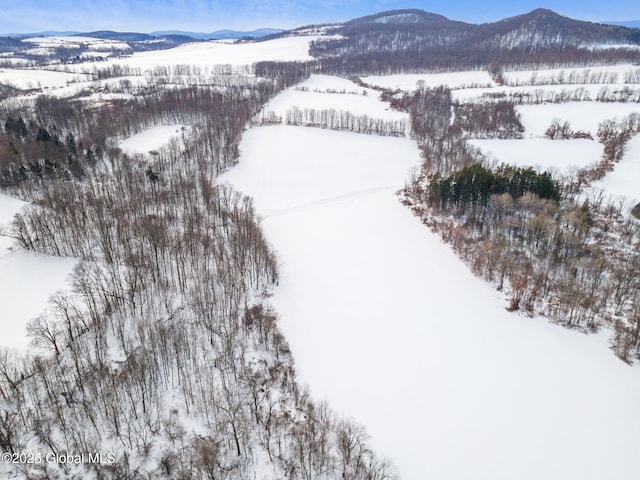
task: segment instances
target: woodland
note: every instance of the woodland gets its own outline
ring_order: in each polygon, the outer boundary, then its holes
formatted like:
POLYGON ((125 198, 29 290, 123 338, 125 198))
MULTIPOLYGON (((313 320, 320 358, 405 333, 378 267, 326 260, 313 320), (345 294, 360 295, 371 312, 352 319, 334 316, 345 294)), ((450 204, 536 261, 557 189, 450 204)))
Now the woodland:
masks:
POLYGON ((32 104, 22 102, 2 104, 0 183, 5 191, 30 202, 5 233, 26 250, 80 259, 72 277, 73 291, 52 296, 48 312, 32 320, 26 327, 37 355, 22 359, 5 350, 0 353, 0 448, 5 452, 41 451, 58 455, 67 452, 115 452, 115 463, 78 465, 59 463, 16 464, 14 472, 22 478, 249 478, 255 470, 273 471, 278 478, 394 478, 393 468, 370 450, 364 427, 334 414, 325 404, 315 402, 298 382, 291 353, 264 298, 278 279, 276 260, 261 231, 250 199, 214 182, 218 174, 236 162, 238 141, 247 123, 276 92, 306 76, 304 65, 263 65, 268 72, 256 85, 219 89, 192 87, 172 91, 159 84, 127 100, 112 101, 97 108, 80 100, 41 96, 32 104), (193 126, 167 147, 154 152, 151 158, 125 154, 112 140, 166 122, 193 126))

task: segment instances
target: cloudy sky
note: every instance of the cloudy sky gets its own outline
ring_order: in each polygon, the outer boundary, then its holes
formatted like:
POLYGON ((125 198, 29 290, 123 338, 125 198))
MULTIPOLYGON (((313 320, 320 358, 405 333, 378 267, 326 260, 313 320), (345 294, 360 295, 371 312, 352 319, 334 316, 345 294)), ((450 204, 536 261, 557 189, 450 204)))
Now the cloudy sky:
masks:
POLYGON ((291 28, 305 24, 339 21, 386 10, 401 8, 418 8, 444 15, 452 19, 476 23, 488 22, 530 11, 536 8, 549 8, 561 14, 575 18, 592 21, 613 20, 640 20, 640 3, 632 0, 587 0, 525 1, 432 0, 428 1, 374 0, 241 0, 234 1, 206 0, 0 0, 0 33, 29 33, 50 30, 64 30, 87 31, 102 29, 145 32, 170 29, 207 32, 225 28, 247 30, 263 27, 291 28))

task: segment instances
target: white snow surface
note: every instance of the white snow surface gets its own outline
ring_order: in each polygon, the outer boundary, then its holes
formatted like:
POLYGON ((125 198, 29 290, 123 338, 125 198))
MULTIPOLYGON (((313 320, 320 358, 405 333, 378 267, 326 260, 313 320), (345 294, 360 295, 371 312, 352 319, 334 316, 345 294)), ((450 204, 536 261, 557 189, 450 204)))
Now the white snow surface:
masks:
MULTIPOLYGON (((462 103, 476 101, 484 95, 528 95, 533 98, 538 97, 546 101, 547 96, 565 94, 573 94, 578 90, 584 91, 586 96, 587 92, 590 100, 596 99, 603 88, 607 88, 610 93, 619 89, 615 84, 589 84, 583 85, 563 84, 561 85, 521 86, 514 87, 508 86, 496 86, 489 88, 475 88, 457 89, 452 92, 452 98, 462 103)), ((637 89, 639 85, 626 85, 632 89, 637 89)))
POLYGON ((34 37, 26 38, 21 41, 31 43, 44 48, 62 47, 73 48, 77 48, 82 44, 98 50, 108 49, 115 50, 130 50, 131 48, 127 43, 115 40, 103 39, 90 37, 72 36, 50 36, 46 37, 34 37))
POLYGON ((0 194, 0 225, 10 223, 16 213, 26 204, 22 201, 1 193, 0 194))
POLYGON ((75 259, 57 257, 37 254, 20 249, 0 256, 0 304, 2 311, 0 326, 2 333, 0 337, 0 346, 13 348, 23 352, 29 348, 29 339, 26 334, 25 327, 29 320, 44 312, 47 307, 48 298, 58 291, 71 289, 68 278, 77 262, 75 259))
POLYGON ((621 199, 627 208, 631 208, 640 201, 640 135, 636 135, 628 141, 623 159, 616 163, 612 172, 608 172, 606 176, 592 185, 593 189, 602 189, 613 199, 621 199))
POLYGON ((79 74, 72 74, 61 72, 44 70, 28 69, 16 69, 4 68, 0 70, 0 83, 8 83, 19 89, 28 89, 44 87, 57 88, 66 86, 69 83, 83 81, 89 77, 79 74))
MULTIPOLYGON (((7 229, 14 216, 25 204, 25 202, 0 193, 0 234, 6 229, 7 229)), ((0 255, 0 259, 11 251, 14 243, 13 239, 0 235, 0 255)))
POLYGON ((147 129, 124 140, 119 143, 119 147, 126 152, 131 153, 147 153, 151 151, 156 150, 167 144, 173 138, 181 136, 183 125, 159 125, 147 129))
POLYGON ((131 57, 115 60, 116 63, 146 68, 162 65, 175 65, 184 64, 206 66, 223 64, 237 66, 246 65, 265 60, 298 61, 313 60, 308 51, 310 42, 319 37, 313 36, 302 36, 275 39, 262 42, 257 42, 234 44, 215 42, 205 42, 185 44, 172 49, 146 52, 134 53, 131 57))
POLYGON ((558 140, 552 140, 544 138, 529 138, 527 139, 471 139, 467 141, 479 149, 490 158, 494 158, 499 162, 524 167, 531 166, 540 171, 547 170, 554 170, 560 172, 567 172, 594 165, 601 159, 603 152, 603 147, 598 141, 582 139, 558 140))
POLYGON ((408 115, 403 112, 394 111, 386 104, 378 100, 379 92, 371 89, 360 87, 346 79, 321 75, 312 75, 308 80, 286 90, 274 98, 264 107, 264 111, 271 111, 278 115, 283 116, 294 105, 299 107, 319 110, 332 109, 339 111, 348 111, 356 115, 366 115, 370 117, 393 121, 398 120, 408 120, 408 115), (335 93, 344 91, 346 93, 335 93))
POLYGON ((535 105, 524 105, 515 107, 525 128, 525 136, 542 137, 554 119, 569 122, 572 130, 590 132, 595 140, 598 128, 602 121, 610 119, 619 121, 630 114, 636 112, 640 113, 640 105, 633 103, 622 103, 590 101, 586 102, 574 102, 557 104, 535 105))
POLYGON ((417 164, 419 153, 415 143, 405 138, 385 137, 302 127, 282 126, 255 128, 246 132, 242 143, 241 162, 230 172, 218 178, 220 182, 228 181, 254 198, 261 216, 268 218, 287 214, 292 211, 322 208, 326 205, 348 203, 374 192, 385 191, 391 194, 403 187, 410 168, 417 164), (273 156, 274 150, 270 149, 261 154, 259 149, 272 142, 280 147, 281 155, 278 159, 273 156))
POLYGON ((331 406, 367 425, 375 449, 393 459, 403 479, 567 480, 637 479, 637 452, 640 447, 640 386, 638 369, 623 364, 607 348, 606 335, 586 336, 549 323, 543 318, 532 319, 505 311, 506 301, 487 283, 473 276, 464 264, 392 194, 403 182, 410 167, 418 163, 417 149, 406 139, 384 138, 299 127, 275 126, 249 130, 242 139, 240 164, 222 178, 254 198, 266 235, 279 254, 281 277, 271 301, 281 316, 280 324, 291 347, 301 379, 309 384, 315 397, 327 399, 331 406))
MULTIPOLYGON (((57 291, 68 288, 67 279, 76 263, 75 259, 60 258, 37 254, 23 250, 15 246, 13 240, 7 237, 0 236, 0 347, 6 347, 26 352, 29 342, 25 330, 26 323, 32 318, 43 312, 46 307, 49 296, 57 291)), ((26 204, 21 201, 0 193, 0 230, 7 227, 16 213, 26 204)))
POLYGON ((636 71, 638 67, 631 64, 619 64, 617 65, 566 68, 528 70, 508 71, 504 71, 503 76, 507 82, 522 84, 525 83, 531 83, 532 78, 535 78, 538 82, 558 79, 560 75, 566 79, 572 75, 577 79, 583 79, 595 74, 616 74, 617 78, 613 85, 618 84, 623 84, 627 73, 636 71))
POLYGON ((401 74, 377 76, 372 76, 360 77, 366 84, 394 90, 399 89, 405 91, 412 91, 417 89, 418 82, 421 82, 425 87, 430 88, 445 85, 452 89, 459 89, 468 88, 474 86, 496 86, 486 71, 466 71, 462 72, 431 73, 409 74, 401 74))

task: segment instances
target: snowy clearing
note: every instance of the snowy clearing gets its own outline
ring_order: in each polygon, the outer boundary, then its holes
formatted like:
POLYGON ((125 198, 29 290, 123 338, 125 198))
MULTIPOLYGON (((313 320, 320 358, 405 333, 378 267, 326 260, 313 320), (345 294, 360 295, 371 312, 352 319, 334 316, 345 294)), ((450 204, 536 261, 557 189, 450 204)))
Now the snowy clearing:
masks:
POLYGON ((270 101, 265 107, 264 111, 272 111, 277 115, 282 116, 295 105, 304 108, 320 110, 331 109, 348 111, 356 115, 367 115, 373 118, 378 118, 386 120, 407 120, 409 116, 405 113, 391 110, 388 105, 378 100, 379 93, 375 90, 362 88, 347 80, 321 75, 312 75, 309 80, 290 88, 270 101))
POLYGON ((0 257, 0 303, 2 310, 0 346, 14 348, 20 351, 26 351, 29 345, 29 340, 26 334, 25 327, 29 320, 44 312, 49 297, 57 291, 70 289, 68 278, 77 262, 75 259, 63 258, 37 254, 19 249, 0 257))
POLYGON ((403 187, 409 171, 418 162, 419 154, 416 144, 405 138, 383 137, 302 127, 282 126, 273 126, 248 130, 241 145, 241 162, 228 173, 220 177, 221 182, 228 181, 253 197, 263 216, 281 215, 294 210, 321 207, 326 204, 348 202, 360 196, 383 190, 393 193, 403 187), (259 149, 271 141, 281 149, 281 157, 275 158, 270 151, 261 156, 259 149), (324 146, 320 149, 315 148, 319 142, 324 146), (309 145, 314 148, 305 151, 309 145))
POLYGON ((120 148, 129 153, 147 153, 156 150, 169 143, 172 138, 180 137, 185 127, 181 125, 161 125, 152 127, 128 138, 119 143, 120 148))
POLYGON ((595 139, 599 125, 603 120, 614 119, 620 120, 630 114, 636 112, 640 113, 640 105, 633 103, 572 102, 568 103, 540 105, 525 105, 516 107, 521 117, 521 122, 525 128, 525 136, 541 137, 554 119, 562 121, 569 121, 572 131, 583 131, 591 133, 595 139))
POLYGON ((467 142, 478 148, 486 155, 495 159, 499 162, 523 167, 530 166, 540 170, 554 170, 565 173, 574 170, 594 165, 601 159, 603 151, 602 145, 596 141, 583 139, 563 140, 552 140, 541 138, 532 138, 528 139, 472 139, 467 142))
POLYGON ((402 74, 382 76, 373 76, 361 77, 361 80, 367 84, 393 90, 398 89, 405 91, 412 91, 418 89, 418 82, 429 88, 445 85, 452 89, 459 89, 483 86, 491 86, 495 85, 486 71, 466 71, 464 72, 432 73, 416 74, 402 74))
POLYGON ((249 130, 242 139, 240 164, 222 178, 254 198, 266 234, 280 257, 280 283, 272 299, 303 381, 308 382, 314 395, 367 426, 375 448, 396 462, 403 479, 568 479, 635 479, 640 421, 640 386, 636 370, 616 359, 607 348, 606 335, 585 336, 548 323, 544 318, 531 319, 506 312, 504 298, 483 281, 474 277, 463 263, 394 196, 392 185, 402 184, 410 167, 418 163, 417 152, 409 141, 306 128, 277 126, 249 130), (373 152, 363 151, 360 159, 355 155, 371 141, 380 142, 373 152), (364 142, 354 150, 354 142, 364 142))
MULTIPOLYGON (((0 236, 0 304, 2 311, 0 318, 0 346, 14 348, 20 351, 26 351, 29 343, 24 327, 28 321, 45 310, 49 296, 59 290, 68 288, 67 279, 77 260, 41 255, 25 251, 14 245, 15 241, 9 238, 0 236)), ((0 193, 0 230, 11 222, 12 218, 26 203, 0 193)))

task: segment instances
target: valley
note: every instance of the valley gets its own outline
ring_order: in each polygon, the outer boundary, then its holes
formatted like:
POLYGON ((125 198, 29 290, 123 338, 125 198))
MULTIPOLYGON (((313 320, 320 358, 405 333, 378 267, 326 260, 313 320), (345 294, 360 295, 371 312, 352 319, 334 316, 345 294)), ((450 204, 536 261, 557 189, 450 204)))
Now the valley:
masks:
MULTIPOLYGON (((116 460, 108 465, 0 464, 2 478, 452 479, 635 479, 640 421, 640 293, 637 273, 640 226, 637 219, 640 112, 640 74, 632 32, 583 26, 554 46, 558 37, 530 35, 519 17, 503 20, 499 37, 494 24, 473 27, 420 11, 374 15, 342 24, 302 28, 257 41, 194 42, 155 51, 137 51, 123 40, 46 38, 28 41, 46 51, 76 44, 111 53, 99 61, 59 62, 52 57, 42 66, 18 48, 1 56, 0 83, 0 449, 4 452, 109 452, 116 460), (496 49, 499 65, 461 57, 449 65, 450 46, 496 49), (527 49, 532 38, 543 38, 535 63, 527 49), (390 37, 406 39, 402 55, 395 53, 390 37), (413 51, 436 52, 414 63, 413 51)), ((522 17, 547 29, 576 22, 543 9, 522 17)))

